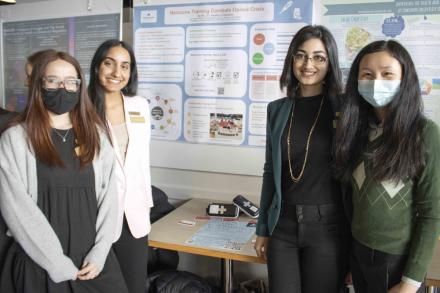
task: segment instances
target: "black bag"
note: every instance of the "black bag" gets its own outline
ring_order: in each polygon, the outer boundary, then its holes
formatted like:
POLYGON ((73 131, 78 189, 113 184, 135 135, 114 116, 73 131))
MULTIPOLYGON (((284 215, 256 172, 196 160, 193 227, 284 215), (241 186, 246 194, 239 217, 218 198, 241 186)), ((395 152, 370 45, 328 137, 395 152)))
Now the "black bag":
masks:
MULTIPOLYGON (((179 258, 178 253, 174 251, 149 247, 148 250, 148 274, 150 274, 160 270, 177 269, 179 258)), ((150 212, 150 220, 152 224, 176 208, 168 202, 168 196, 160 189, 154 186, 150 186, 152 187, 153 206, 150 212)))
POLYGON ((239 288, 238 293, 267 293, 268 291, 269 290, 266 290, 265 282, 264 284, 263 280, 257 279, 253 280, 250 280, 242 282, 239 284, 239 288))
POLYGON ((153 206, 150 212, 150 219, 151 223, 153 223, 175 209, 175 208, 172 204, 168 202, 168 197, 165 193, 165 192, 158 188, 154 186, 151 186, 152 190, 153 206))
POLYGON ((154 273, 148 276, 147 283, 148 293, 220 293, 219 289, 211 285, 203 278, 189 272, 183 271, 171 270, 166 271, 162 271, 154 273))

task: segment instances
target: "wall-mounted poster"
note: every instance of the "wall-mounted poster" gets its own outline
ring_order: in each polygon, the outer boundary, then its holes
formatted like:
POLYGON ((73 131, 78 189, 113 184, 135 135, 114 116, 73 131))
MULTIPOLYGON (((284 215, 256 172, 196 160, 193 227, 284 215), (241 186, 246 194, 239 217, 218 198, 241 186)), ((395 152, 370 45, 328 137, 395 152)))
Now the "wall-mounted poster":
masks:
POLYGON ((338 44, 340 63, 345 76, 347 76, 352 61, 361 48, 373 41, 381 39, 395 39, 404 45, 409 51, 418 71, 426 115, 435 121, 440 125, 440 60, 437 55, 440 47, 440 1, 410 1, 406 0, 384 1, 377 1, 358 0, 354 1, 322 0, 320 9, 321 23, 329 28, 333 33, 338 44))
POLYGON ((138 3, 134 9, 134 40, 135 52, 139 68, 139 92, 149 100, 152 111, 152 138, 163 140, 234 146, 265 147, 266 106, 270 101, 283 97, 283 93, 279 90, 279 80, 289 44, 295 33, 303 26, 312 23, 313 1, 305 0, 293 1, 289 0, 273 1, 205 1, 197 3, 181 0, 167 5, 138 3))
POLYGON ((119 39, 120 33, 120 14, 105 14, 99 15, 27 21, 7 22, 3 24, 3 53, 4 75, 5 103, 7 109, 12 110, 19 111, 23 110, 26 104, 27 89, 25 85, 26 78, 24 69, 26 57, 37 51, 50 48, 67 52, 76 57, 84 71, 88 81, 88 75, 91 59, 99 44, 108 39, 114 38, 119 39))

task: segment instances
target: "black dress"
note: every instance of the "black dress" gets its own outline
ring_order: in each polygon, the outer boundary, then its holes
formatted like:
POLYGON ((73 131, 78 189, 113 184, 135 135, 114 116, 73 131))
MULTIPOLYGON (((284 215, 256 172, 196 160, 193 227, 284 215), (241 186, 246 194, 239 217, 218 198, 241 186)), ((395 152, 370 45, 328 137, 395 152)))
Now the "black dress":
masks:
MULTIPOLYGON (((94 178, 94 172, 92 163, 80 170, 78 159, 74 153, 74 138, 72 129, 68 130, 52 130, 52 139, 56 149, 64 163, 65 167, 51 167, 37 160, 38 196, 38 206, 47 218, 61 243, 64 254, 71 258, 76 267, 80 269, 87 254, 92 248, 95 242, 96 230, 95 226, 98 212, 94 178)), ((111 249, 109 253, 103 270, 98 277, 92 280, 83 281, 79 280, 54 283, 43 269, 27 256, 18 243, 14 243, 8 253, 3 271, 10 269, 10 277, 6 279, 3 272, 2 281, 10 281, 9 293, 124 293, 128 292, 117 259, 111 249)), ((2 284, 2 288, 7 288, 2 284)))

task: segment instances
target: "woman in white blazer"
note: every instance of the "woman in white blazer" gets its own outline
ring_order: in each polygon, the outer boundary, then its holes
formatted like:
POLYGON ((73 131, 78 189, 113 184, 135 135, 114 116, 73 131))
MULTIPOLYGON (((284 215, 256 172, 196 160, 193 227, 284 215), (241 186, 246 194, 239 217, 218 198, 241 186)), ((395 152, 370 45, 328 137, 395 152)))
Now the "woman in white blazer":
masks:
POLYGON ((149 159, 150 126, 148 101, 144 98, 136 95, 138 81, 136 63, 132 48, 124 42, 117 40, 108 40, 99 46, 92 60, 90 71, 89 94, 99 115, 105 123, 112 136, 112 143, 117 158, 116 170, 119 199, 118 227, 113 247, 118 259, 127 285, 131 293, 144 293, 147 274, 147 255, 148 249, 147 236, 151 228, 150 223, 150 209, 153 205, 151 189, 149 159))

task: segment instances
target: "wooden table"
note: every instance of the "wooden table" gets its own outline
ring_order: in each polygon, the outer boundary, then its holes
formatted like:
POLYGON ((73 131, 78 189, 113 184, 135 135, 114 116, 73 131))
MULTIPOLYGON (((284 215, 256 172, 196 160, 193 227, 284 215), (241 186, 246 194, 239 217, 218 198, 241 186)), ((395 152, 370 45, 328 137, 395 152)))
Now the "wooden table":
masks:
MULTIPOLYGON (((264 259, 257 257, 253 248, 252 239, 255 239, 255 235, 248 241, 240 251, 223 250, 221 249, 197 247, 184 243, 208 221, 204 220, 193 220, 197 216, 201 216, 205 215, 205 210, 209 203, 218 202, 223 202, 218 200, 193 198, 153 224, 152 229, 148 237, 149 241, 149 246, 211 257, 220 258, 222 262, 222 279, 224 291, 228 293, 232 292, 233 286, 233 280, 232 271, 233 261, 240 261, 256 263, 265 263, 264 259), (195 226, 178 225, 179 220, 188 220, 196 222, 195 226)), ((247 216, 240 216, 239 220, 247 222, 251 219, 247 216)), ((255 202, 255 199, 249 199, 255 202)))
POLYGON ((438 239, 436 247, 432 261, 432 262, 428 270, 426 278, 425 283, 427 287, 427 292, 432 293, 430 292, 434 292, 434 287, 440 287, 440 238, 438 239))

